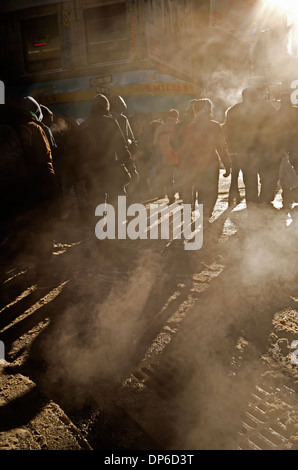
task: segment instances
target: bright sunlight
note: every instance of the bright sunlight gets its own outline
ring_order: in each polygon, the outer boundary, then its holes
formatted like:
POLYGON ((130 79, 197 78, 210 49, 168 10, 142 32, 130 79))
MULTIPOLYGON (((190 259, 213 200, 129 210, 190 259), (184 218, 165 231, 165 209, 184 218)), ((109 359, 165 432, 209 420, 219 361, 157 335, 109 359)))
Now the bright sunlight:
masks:
POLYGON ((282 12, 283 12, 287 13, 290 21, 297 21, 298 19, 298 1, 296 0, 263 0, 266 6, 270 8, 273 8, 278 9, 282 12))
POLYGON ((298 0, 263 0, 263 5, 264 9, 278 12, 282 14, 286 14, 288 26, 290 27, 288 37, 288 54, 298 57, 298 0))

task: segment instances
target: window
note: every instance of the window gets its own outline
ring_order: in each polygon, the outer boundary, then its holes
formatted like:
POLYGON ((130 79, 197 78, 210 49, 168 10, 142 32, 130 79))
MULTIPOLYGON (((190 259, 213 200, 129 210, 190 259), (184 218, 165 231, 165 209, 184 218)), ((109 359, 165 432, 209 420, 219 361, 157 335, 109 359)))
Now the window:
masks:
POLYGON ((35 72, 54 69, 61 67, 61 55, 59 33, 57 15, 50 15, 37 18, 26 19, 21 22, 24 46, 25 62, 25 67, 27 72, 35 72))
POLYGON ((120 3, 87 9, 84 12, 85 26, 86 30, 87 56, 88 63, 99 63, 123 60, 127 59, 129 54, 129 38, 126 14, 126 3, 120 3))

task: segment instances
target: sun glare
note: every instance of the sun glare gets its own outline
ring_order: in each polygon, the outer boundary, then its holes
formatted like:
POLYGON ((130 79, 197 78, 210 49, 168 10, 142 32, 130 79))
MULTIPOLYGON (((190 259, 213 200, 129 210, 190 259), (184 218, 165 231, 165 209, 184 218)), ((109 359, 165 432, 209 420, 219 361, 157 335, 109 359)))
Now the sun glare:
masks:
POLYGON ((276 9, 280 10, 280 11, 288 14, 289 20, 293 21, 298 20, 298 1, 296 0, 264 0, 265 6, 276 9))

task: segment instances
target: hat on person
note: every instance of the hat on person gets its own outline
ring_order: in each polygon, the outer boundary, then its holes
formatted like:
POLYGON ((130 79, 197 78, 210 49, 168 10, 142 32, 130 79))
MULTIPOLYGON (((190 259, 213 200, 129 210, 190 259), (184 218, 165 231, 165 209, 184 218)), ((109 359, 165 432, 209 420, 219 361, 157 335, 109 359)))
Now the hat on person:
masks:
POLYGON ((127 106, 124 100, 121 96, 117 95, 113 95, 115 96, 110 97, 109 102, 110 100, 111 111, 114 112, 123 113, 127 108, 127 106))
POLYGON ((110 103, 108 99, 105 95, 101 94, 97 94, 93 99, 91 110, 91 114, 94 115, 103 115, 103 113, 109 113, 110 111, 110 103))
POLYGON ((43 114, 41 108, 39 104, 34 98, 30 96, 27 96, 22 98, 19 102, 18 107, 24 111, 28 112, 38 121, 42 121, 43 117, 43 114))

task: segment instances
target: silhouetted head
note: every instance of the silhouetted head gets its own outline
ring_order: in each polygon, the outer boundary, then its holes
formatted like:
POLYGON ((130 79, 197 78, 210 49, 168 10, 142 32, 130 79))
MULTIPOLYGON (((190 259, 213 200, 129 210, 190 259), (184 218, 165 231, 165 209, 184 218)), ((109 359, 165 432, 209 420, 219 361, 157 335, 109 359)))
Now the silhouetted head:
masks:
POLYGON ((101 94, 97 94, 93 99, 91 109, 91 114, 93 117, 97 117, 110 114, 110 105, 109 101, 107 97, 101 94))
POLYGON ((53 113, 50 109, 43 105, 40 105, 43 116, 42 122, 48 127, 51 127, 53 123, 53 113))
POLYGON ((189 110, 193 110, 194 103, 198 100, 196 99, 191 99, 188 104, 187 111, 189 110))
POLYGON ((30 96, 26 96, 26 97, 21 98, 18 104, 18 107, 22 110, 29 113, 36 119, 41 122, 43 118, 43 114, 41 108, 39 104, 34 98, 30 96))
POLYGON ((167 117, 169 118, 173 118, 178 121, 179 117, 179 111, 176 109, 171 109, 168 113, 167 117))
POLYGON ((256 88, 252 87, 247 87, 249 88, 245 88, 242 92, 242 98, 243 102, 248 103, 254 103, 258 100, 258 96, 256 88))
POLYGON ((164 121, 161 119, 157 119, 152 121, 151 121, 149 125, 150 132, 153 134, 154 134, 156 130, 160 125, 164 124, 164 121))
POLYGON ((112 115, 114 113, 120 114, 124 112, 127 108, 127 106, 124 100, 121 96, 117 95, 110 97, 109 101, 110 101, 111 111, 112 115))
POLYGON ((203 99, 197 99, 193 105, 195 116, 212 116, 212 104, 211 100, 207 98, 203 98, 203 99))

